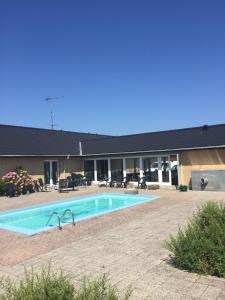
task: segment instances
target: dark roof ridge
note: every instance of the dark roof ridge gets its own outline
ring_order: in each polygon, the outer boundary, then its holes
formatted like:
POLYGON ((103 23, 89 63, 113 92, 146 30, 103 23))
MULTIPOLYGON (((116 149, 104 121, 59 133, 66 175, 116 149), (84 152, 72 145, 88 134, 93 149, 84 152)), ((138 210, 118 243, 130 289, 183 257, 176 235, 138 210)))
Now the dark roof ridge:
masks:
POLYGON ((0 124, 0 126, 21 128, 26 129, 41 130, 53 132, 60 132, 69 133, 86 134, 100 136, 106 136, 103 134, 94 133, 86 132, 70 131, 69 130, 55 129, 43 128, 27 126, 16 125, 6 124, 0 124))
MULTIPOLYGON (((183 131, 196 129, 200 129, 205 127, 206 126, 207 128, 221 126, 225 126, 225 123, 220 123, 222 124, 217 124, 209 125, 205 124, 201 126, 188 127, 175 129, 163 130, 147 132, 137 133, 133 134, 121 135, 116 136, 100 137, 96 139, 95 140, 95 141, 102 140, 118 138, 129 137, 143 135, 153 134, 162 133, 172 132, 183 131)), ((87 139, 83 139, 85 140, 81 140, 81 142, 84 141, 92 141, 87 139)))
POLYGON ((168 132, 181 131, 188 130, 199 129, 203 128, 204 130, 204 127, 208 128, 210 127, 225 126, 225 123, 220 123, 222 124, 214 124, 212 125, 204 124, 200 126, 188 127, 175 129, 161 130, 149 132, 136 133, 134 134, 120 135, 119 137, 133 136, 140 135, 150 134, 161 133, 168 132))

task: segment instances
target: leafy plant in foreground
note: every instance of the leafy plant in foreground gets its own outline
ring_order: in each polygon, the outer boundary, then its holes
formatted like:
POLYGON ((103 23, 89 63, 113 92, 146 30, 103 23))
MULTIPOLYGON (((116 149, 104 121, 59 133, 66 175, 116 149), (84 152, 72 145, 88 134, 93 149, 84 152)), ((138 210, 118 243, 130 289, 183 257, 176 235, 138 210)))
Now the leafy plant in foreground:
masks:
POLYGON ((169 239, 166 243, 166 247, 171 251, 171 260, 174 265, 182 269, 201 274, 207 274, 225 278, 225 205, 212 202, 208 202, 199 209, 184 229, 179 229, 177 235, 171 235, 169 239))
POLYGON ((92 279, 85 279, 79 288, 75 288, 72 277, 62 271, 53 271, 50 264, 46 267, 42 268, 41 272, 36 272, 32 269, 29 271, 25 269, 25 278, 17 285, 8 278, 1 278, 0 283, 0 288, 3 292, 0 296, 0 300, 128 300, 131 294, 131 289, 128 289, 123 297, 119 295, 117 288, 112 286, 108 283, 107 275, 105 274, 100 277, 92 279))

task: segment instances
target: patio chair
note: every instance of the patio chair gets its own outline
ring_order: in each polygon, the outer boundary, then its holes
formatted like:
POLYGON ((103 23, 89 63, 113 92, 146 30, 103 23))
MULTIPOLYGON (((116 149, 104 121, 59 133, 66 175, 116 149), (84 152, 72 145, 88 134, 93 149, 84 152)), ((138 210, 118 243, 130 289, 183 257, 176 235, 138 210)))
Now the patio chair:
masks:
POLYGON ((71 177, 69 181, 68 179, 68 186, 69 188, 73 187, 74 188, 80 186, 81 186, 81 181, 80 177, 74 176, 76 177, 72 176, 71 177))
POLYGON ((84 176, 83 175, 80 179, 80 185, 83 186, 90 186, 91 185, 91 181, 88 177, 84 176))
POLYGON ((101 179, 98 183, 98 186, 101 187, 106 186, 107 180, 107 178, 105 178, 101 179))
POLYGON ((80 174, 78 174, 72 173, 70 177, 69 175, 71 181, 73 182, 74 186, 80 186, 85 185, 85 181, 83 180, 84 176, 80 174))
POLYGON ((146 178, 144 175, 143 177, 139 177, 138 184, 138 188, 145 189, 147 187, 146 182, 146 178))
POLYGON ((116 187, 117 185, 117 179, 114 175, 111 179, 111 183, 110 187, 116 187))
POLYGON ((109 177, 106 181, 106 187, 112 187, 112 179, 110 178, 109 177))
POLYGON ((58 189, 59 194, 60 193, 64 190, 67 190, 69 185, 69 180, 67 179, 61 179, 59 180, 58 189))
POLYGON ((34 180, 34 188, 36 192, 40 192, 40 186, 37 180, 34 180))
POLYGON ((38 181, 40 189, 42 192, 46 191, 50 190, 49 189, 46 184, 45 185, 42 179, 43 178, 38 178, 38 181))
POLYGON ((121 183, 121 187, 126 188, 127 188, 128 182, 129 182, 127 176, 123 177, 123 179, 121 183))
POLYGON ((89 186, 92 184, 92 177, 88 176, 84 177, 87 179, 85 179, 86 181, 86 185, 89 186))
POLYGON ((113 185, 113 186, 119 188, 119 187, 123 187, 123 178, 122 177, 118 177, 114 180, 113 185))

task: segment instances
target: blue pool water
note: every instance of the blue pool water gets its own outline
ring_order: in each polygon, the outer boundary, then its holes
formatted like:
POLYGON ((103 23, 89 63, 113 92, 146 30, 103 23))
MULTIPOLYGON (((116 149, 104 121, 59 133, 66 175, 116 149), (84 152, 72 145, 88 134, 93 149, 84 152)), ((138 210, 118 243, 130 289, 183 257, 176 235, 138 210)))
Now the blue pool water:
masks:
MULTIPOLYGON (((131 195, 104 193, 106 194, 101 194, 77 198, 35 206, 0 213, 0 228, 2 228, 30 235, 53 228, 58 226, 57 217, 53 216, 48 226, 46 224, 52 212, 57 212, 60 217, 66 209, 70 209, 75 214, 75 222, 79 221, 128 207, 141 204, 152 201, 159 197, 153 196, 131 195)), ((67 213, 62 221, 61 226, 72 222, 71 214, 67 213)))

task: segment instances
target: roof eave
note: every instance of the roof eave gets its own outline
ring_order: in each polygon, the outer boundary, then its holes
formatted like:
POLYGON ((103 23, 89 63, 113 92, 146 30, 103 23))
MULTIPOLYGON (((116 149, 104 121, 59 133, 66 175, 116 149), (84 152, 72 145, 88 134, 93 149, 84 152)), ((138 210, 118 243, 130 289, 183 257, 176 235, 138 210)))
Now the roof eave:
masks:
POLYGON ((145 153, 161 152, 176 151, 194 150, 208 149, 219 148, 225 148, 225 145, 221 145, 217 146, 212 146, 198 147, 180 148, 171 148, 166 149, 146 150, 137 151, 119 152, 104 153, 92 154, 84 154, 81 156, 92 156, 115 155, 128 154, 145 153))
POLYGON ((17 154, 13 155, 11 154, 7 154, 1 155, 0 153, 0 157, 51 157, 55 156, 60 157, 65 157, 69 155, 71 157, 79 157, 96 156, 115 155, 127 154, 146 153, 162 152, 175 151, 195 150, 207 149, 220 148, 225 148, 225 145, 219 145, 215 146, 216 145, 212 146, 197 147, 177 148, 160 149, 150 150, 131 151, 121 152, 117 152, 99 153, 81 154, 83 155, 75 154, 69 154, 71 153, 65 154, 21 154, 23 155, 17 154))
POLYGON ((30 154, 14 155, 10 154, 2 155, 0 153, 0 157, 56 157, 54 156, 61 157, 65 157, 69 155, 71 157, 77 157, 81 156, 79 154, 75 155, 77 154, 73 154, 67 153, 69 154, 30 154))

